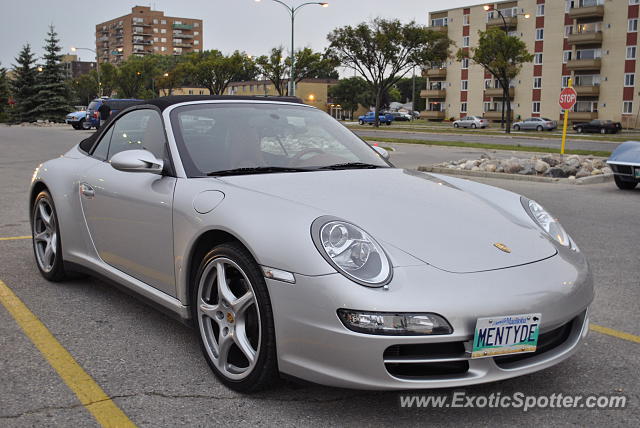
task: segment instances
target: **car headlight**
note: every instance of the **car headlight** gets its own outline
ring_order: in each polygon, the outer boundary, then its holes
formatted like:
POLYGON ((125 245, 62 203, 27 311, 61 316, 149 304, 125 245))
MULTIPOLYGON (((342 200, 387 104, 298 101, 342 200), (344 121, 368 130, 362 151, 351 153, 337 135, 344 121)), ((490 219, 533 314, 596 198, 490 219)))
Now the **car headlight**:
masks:
POLYGON ((385 335, 434 335, 449 334, 453 333, 453 329, 449 323, 441 316, 433 313, 403 313, 369 312, 357 311, 346 309, 339 309, 338 314, 339 318, 348 329, 361 333, 385 335))
POLYGON ((569 247, 577 250, 577 246, 573 243, 571 239, 560 223, 547 211, 542 206, 536 202, 523 197, 520 198, 523 206, 529 215, 540 227, 543 231, 562 246, 569 247))
POLYGON ((373 287, 379 287, 389 282, 392 274, 391 265, 387 256, 378 242, 366 232, 357 226, 342 220, 330 217, 321 217, 312 222, 312 238, 317 248, 323 257, 339 272, 351 280, 362 285, 373 287))

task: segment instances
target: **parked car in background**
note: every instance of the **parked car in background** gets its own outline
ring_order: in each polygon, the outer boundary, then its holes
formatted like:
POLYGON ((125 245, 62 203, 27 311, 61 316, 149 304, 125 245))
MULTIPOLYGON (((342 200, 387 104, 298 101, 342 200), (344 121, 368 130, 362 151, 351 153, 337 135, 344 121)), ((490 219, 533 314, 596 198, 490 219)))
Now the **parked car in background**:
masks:
POLYGON ((73 128, 77 130, 84 129, 88 129, 88 127, 85 127, 86 117, 86 106, 76 111, 68 114, 65 119, 65 123, 70 124, 73 128))
POLYGON ((614 179, 617 186, 623 190, 630 190, 635 188, 640 181, 640 141, 628 141, 619 145, 613 152, 606 163, 611 167, 614 174, 614 179))
POLYGON ((453 127, 456 128, 462 127, 463 128, 485 128, 489 126, 489 122, 488 120, 478 116, 467 116, 453 122, 453 127))
POLYGON ((100 126, 100 115, 99 110, 102 105, 105 104, 110 108, 110 115, 116 115, 120 110, 144 101, 139 99, 126 99, 104 98, 99 98, 92 101, 87 108, 86 117, 87 129, 94 128, 98 129, 100 126))
POLYGON ((393 118, 394 121, 410 121, 412 120, 412 116, 408 113, 398 112, 387 112, 387 114, 389 114, 394 117, 393 118))
POLYGON ((546 130, 551 131, 557 128, 557 121, 546 118, 535 117, 531 117, 513 124, 513 129, 517 131, 522 130, 531 130, 542 131, 546 130))
POLYGON ((622 128, 621 122, 614 122, 610 120, 598 120, 596 119, 589 122, 573 123, 573 129, 578 133, 599 133, 604 134, 611 133, 615 133, 619 132, 622 128))
MULTIPOLYGON (((373 124, 375 121, 375 112, 368 112, 367 114, 360 116, 358 120, 360 125, 369 124, 373 124)), ((394 119, 394 117, 390 114, 382 114, 382 112, 379 116, 379 122, 390 126, 394 119)))

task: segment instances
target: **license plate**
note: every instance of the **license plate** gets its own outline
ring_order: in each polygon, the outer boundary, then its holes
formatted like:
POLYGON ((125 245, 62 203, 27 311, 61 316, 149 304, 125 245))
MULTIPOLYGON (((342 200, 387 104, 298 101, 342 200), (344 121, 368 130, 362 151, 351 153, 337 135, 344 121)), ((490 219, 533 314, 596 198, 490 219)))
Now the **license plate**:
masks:
POLYGON ((640 178, 640 168, 635 168, 634 173, 635 171, 635 178, 640 178))
POLYGON ((509 354, 536 352, 541 314, 524 314, 483 318, 479 318, 476 323, 472 353, 471 358, 481 358, 509 354))

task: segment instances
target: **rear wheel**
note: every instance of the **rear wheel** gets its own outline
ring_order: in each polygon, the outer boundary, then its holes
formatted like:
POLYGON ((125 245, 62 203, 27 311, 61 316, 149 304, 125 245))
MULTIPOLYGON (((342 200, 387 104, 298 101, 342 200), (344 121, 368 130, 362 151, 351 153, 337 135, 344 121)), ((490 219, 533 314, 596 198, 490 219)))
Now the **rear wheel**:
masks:
POLYGON ((607 132, 608 131, 604 128, 601 128, 600 131, 601 134, 606 134, 607 132))
POLYGON ((203 257, 192 290, 192 312, 198 328, 201 347, 206 360, 214 373, 227 387, 242 392, 254 392, 265 388, 278 378, 274 324, 271 305, 265 281, 260 269, 248 251, 238 244, 228 243, 217 246, 203 257))
POLYGON ((637 185, 637 182, 633 181, 626 181, 616 175, 614 175, 614 180, 618 188, 622 190, 630 190, 634 189, 637 185))
POLYGON ((385 123, 387 124, 385 125, 390 126, 391 125, 391 121, 389 121, 385 123))
POLYGON ((61 281, 67 278, 62 257, 62 249, 57 216, 52 197, 47 191, 42 191, 37 195, 32 208, 31 224, 32 232, 32 242, 37 265, 40 272, 45 279, 56 282, 61 281))
POLYGON ((539 124, 536 128, 537 131, 539 132, 543 131, 543 127, 540 125, 539 124))
POLYGON ((471 123, 471 128, 474 129, 478 128, 477 127, 475 123, 473 123, 472 125, 471 123))

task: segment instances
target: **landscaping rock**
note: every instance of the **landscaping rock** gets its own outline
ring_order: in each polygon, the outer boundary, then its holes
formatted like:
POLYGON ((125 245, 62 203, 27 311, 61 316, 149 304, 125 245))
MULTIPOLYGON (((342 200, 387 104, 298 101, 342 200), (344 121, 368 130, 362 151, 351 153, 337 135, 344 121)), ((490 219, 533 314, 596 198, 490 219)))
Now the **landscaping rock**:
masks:
POLYGON ((541 174, 545 172, 549 169, 550 165, 546 162, 539 159, 535 161, 534 168, 536 172, 541 174))
POLYGON ((543 175, 555 178, 566 178, 567 176, 566 172, 561 168, 557 167, 550 167, 543 175))

